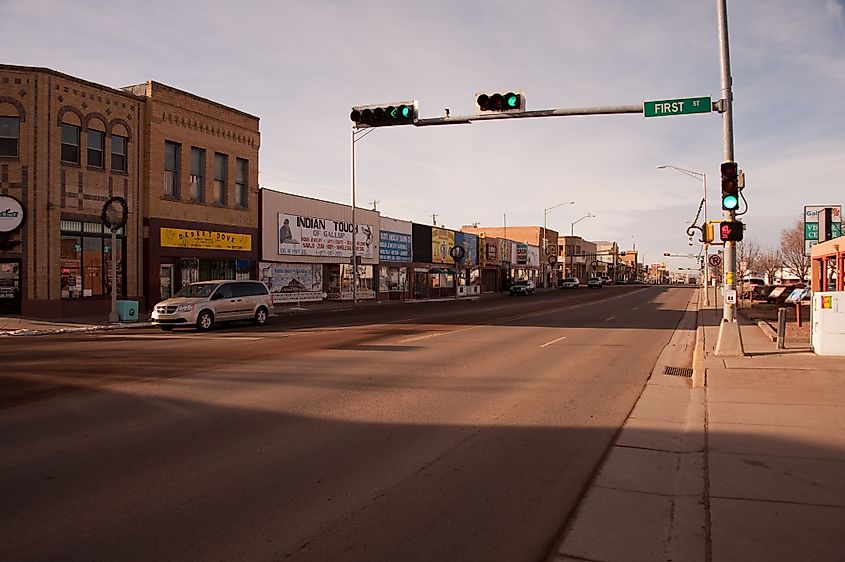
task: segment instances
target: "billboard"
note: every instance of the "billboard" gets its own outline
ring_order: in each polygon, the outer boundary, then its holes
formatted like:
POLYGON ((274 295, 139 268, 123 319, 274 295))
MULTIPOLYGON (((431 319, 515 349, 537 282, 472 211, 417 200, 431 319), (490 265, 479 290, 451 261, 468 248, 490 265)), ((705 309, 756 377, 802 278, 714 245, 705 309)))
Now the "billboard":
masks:
MULTIPOLYGON (((315 217, 278 213, 278 256, 305 256, 350 258, 352 254, 352 237, 353 227, 352 222, 315 217)), ((369 259, 374 257, 375 236, 378 230, 375 226, 367 224, 356 224, 356 255, 369 259)))

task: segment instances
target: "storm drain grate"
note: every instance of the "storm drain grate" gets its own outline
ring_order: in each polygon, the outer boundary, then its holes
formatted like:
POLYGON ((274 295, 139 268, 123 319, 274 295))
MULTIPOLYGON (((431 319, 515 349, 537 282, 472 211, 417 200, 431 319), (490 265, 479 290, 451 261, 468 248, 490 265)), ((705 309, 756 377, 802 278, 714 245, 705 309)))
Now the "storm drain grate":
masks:
POLYGON ((685 377, 693 377, 693 368, 688 368, 672 367, 666 366, 664 369, 664 375, 678 376, 685 377))

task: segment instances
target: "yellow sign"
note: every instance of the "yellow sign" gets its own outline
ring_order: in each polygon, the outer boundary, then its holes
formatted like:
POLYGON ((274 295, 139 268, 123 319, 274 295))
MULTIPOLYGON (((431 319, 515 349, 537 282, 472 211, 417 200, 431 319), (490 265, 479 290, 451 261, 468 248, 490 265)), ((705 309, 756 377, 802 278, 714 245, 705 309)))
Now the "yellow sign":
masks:
POLYGON ((202 230, 196 230, 160 228, 160 247, 166 247, 244 251, 252 251, 252 236, 248 234, 233 233, 202 230))
POLYGON ((832 309, 832 296, 826 295, 828 296, 822 296, 821 299, 821 308, 824 309, 832 309))
POLYGON ((451 249, 455 244, 455 232, 438 228, 432 228, 432 263, 455 263, 450 254, 451 249))
POLYGON ((725 273, 726 285, 730 285, 734 284, 734 273, 732 272, 727 272, 725 273))

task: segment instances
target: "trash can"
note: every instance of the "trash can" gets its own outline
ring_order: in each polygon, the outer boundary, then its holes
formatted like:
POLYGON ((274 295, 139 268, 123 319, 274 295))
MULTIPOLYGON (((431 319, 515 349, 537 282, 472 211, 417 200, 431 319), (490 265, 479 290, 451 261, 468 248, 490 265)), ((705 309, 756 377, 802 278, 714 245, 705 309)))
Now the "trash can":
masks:
POLYGON ((120 322, 134 322, 138 321, 138 301, 130 300, 118 300, 116 301, 119 319, 120 322))

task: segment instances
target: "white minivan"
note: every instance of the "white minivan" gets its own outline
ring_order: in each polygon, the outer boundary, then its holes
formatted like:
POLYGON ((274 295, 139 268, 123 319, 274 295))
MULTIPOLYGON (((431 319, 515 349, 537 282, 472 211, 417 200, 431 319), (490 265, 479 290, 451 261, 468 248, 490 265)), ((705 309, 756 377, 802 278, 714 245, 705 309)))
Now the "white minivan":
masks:
POLYGON ((151 321, 165 331, 169 331, 178 326, 194 326, 201 331, 207 330, 216 322, 251 319, 258 325, 264 325, 273 310, 272 297, 267 287, 263 282, 251 280, 217 280, 193 283, 185 286, 172 297, 156 304, 152 312, 151 321))

